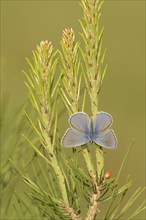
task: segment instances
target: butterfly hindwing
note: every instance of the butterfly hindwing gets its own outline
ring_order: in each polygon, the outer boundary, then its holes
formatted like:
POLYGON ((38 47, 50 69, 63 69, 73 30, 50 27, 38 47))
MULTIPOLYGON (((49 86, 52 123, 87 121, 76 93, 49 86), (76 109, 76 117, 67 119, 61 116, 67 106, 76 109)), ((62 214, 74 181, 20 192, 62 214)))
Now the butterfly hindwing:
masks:
POLYGON ((115 134, 113 130, 112 129, 108 130, 110 129, 107 130, 102 132, 96 135, 93 140, 97 145, 107 148, 111 149, 115 149, 117 146, 117 139, 115 134))
POLYGON ((62 146, 67 147, 74 147, 86 144, 87 143, 90 141, 89 136, 88 137, 85 133, 72 128, 69 128, 64 135, 62 139, 62 146))

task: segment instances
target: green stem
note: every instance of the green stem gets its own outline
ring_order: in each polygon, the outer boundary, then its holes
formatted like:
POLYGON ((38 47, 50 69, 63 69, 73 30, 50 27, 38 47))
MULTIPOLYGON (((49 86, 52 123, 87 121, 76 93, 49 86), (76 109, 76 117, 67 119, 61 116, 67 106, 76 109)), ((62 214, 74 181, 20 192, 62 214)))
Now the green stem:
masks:
POLYGON ((95 116, 98 112, 98 97, 96 93, 97 92, 92 89, 91 98, 91 108, 92 116, 95 116))
POLYGON ((58 180, 58 183, 60 187, 60 190, 62 194, 63 199, 66 205, 69 205, 68 196, 67 197, 67 192, 65 184, 65 180, 62 172, 60 168, 55 154, 54 155, 53 147, 51 143, 50 138, 47 133, 46 133, 44 137, 45 137, 45 140, 47 144, 48 145, 44 147, 47 149, 49 149, 48 152, 50 154, 51 164, 53 168, 55 173, 58 180))
POLYGON ((102 178, 102 176, 104 172, 104 157, 102 149, 98 148, 100 147, 95 146, 96 148, 96 156, 97 170, 98 180, 99 182, 102 178))
POLYGON ((58 164, 58 162, 55 156, 52 158, 52 165, 53 167, 58 180, 60 188, 64 202, 68 205, 69 205, 69 203, 66 189, 65 184, 65 180, 60 168, 58 164))
POLYGON ((88 171, 91 177, 95 177, 95 170, 91 161, 91 158, 90 153, 88 149, 88 146, 82 150, 83 156, 85 160, 88 171))

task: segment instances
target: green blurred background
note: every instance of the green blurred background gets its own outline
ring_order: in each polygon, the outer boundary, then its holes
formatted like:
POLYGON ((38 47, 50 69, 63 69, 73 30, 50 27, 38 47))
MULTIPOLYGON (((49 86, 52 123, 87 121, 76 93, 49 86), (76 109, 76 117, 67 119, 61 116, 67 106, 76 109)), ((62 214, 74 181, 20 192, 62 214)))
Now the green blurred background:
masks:
MULTIPOLYGON (((106 170, 112 171, 113 175, 116 175, 122 160, 133 139, 135 139, 134 147, 126 163, 125 168, 122 173, 121 182, 126 179, 128 174, 134 181, 133 186, 133 190, 140 186, 145 186, 145 77, 144 75, 145 69, 145 1, 107 0, 102 9, 102 23, 105 27, 104 38, 104 45, 107 49, 106 61, 108 64, 108 68, 101 93, 99 105, 99 109, 110 113, 114 119, 113 127, 118 137, 118 149, 115 151, 107 151, 105 160, 106 166, 106 170)), ((60 48, 60 41, 63 29, 67 27, 72 27, 75 32, 77 41, 80 38, 79 33, 81 30, 78 20, 82 15, 81 7, 79 5, 79 1, 64 1, 2 1, 1 4, 1 83, 1 100, 8 95, 10 103, 8 111, 11 114, 20 106, 27 95, 27 91, 24 85, 21 70, 26 69, 25 57, 31 58, 32 51, 41 40, 51 40, 55 48, 60 48)), ((62 135, 68 126, 67 123, 62 129, 62 135)), ((145 219, 143 212, 138 219, 145 219)))

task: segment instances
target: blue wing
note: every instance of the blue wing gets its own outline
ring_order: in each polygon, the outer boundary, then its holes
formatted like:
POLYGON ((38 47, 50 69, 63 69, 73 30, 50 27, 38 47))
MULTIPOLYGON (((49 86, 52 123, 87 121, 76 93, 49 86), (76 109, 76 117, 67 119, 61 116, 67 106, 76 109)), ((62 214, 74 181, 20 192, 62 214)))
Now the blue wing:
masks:
POLYGON ((90 140, 89 135, 88 137, 85 133, 72 128, 69 128, 64 135, 62 139, 62 146, 65 147, 74 147, 78 146, 83 145, 89 142, 90 140))
POLYGON ((103 112, 101 112, 97 114, 93 120, 93 133, 96 134, 99 132, 103 131, 110 127, 112 123, 112 116, 110 114, 103 112))
POLYGON ((88 115, 82 112, 79 112, 75 114, 70 116, 70 121, 69 119, 70 124, 73 128, 79 130, 77 131, 81 131, 87 134, 89 134, 89 127, 90 121, 88 116, 86 116, 88 115))
POLYGON ((113 130, 109 129, 111 130, 107 130, 100 133, 96 135, 95 136, 93 139, 93 140, 97 145, 107 148, 111 149, 115 149, 117 146, 117 139, 115 134, 113 130))

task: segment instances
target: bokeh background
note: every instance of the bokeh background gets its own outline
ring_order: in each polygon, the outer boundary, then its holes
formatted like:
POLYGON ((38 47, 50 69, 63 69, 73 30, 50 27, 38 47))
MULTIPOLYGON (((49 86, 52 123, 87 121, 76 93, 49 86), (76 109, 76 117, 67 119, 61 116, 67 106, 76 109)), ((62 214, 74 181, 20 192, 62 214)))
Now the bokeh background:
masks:
MULTIPOLYGON (((121 178, 121 182, 126 179, 129 174, 133 181, 133 187, 131 191, 135 189, 139 186, 145 186, 145 75, 144 77, 145 69, 145 1, 132 0, 128 1, 122 0, 107 0, 102 9, 102 23, 105 27, 104 38, 104 45, 107 49, 106 61, 108 64, 108 68, 103 87, 101 92, 99 104, 99 109, 108 112, 113 116, 114 120, 113 128, 117 134, 118 140, 118 149, 115 151, 107 151, 105 160, 106 166, 106 170, 112 171, 113 175, 116 175, 123 158, 133 139, 135 139, 134 146, 126 163, 121 178)), ((26 69, 25 57, 31 58, 32 52, 42 39, 52 41, 55 48, 60 48, 60 43, 63 29, 67 27, 72 27, 75 32, 77 41, 80 39, 79 33, 81 30, 78 20, 82 15, 82 11, 78 1, 15 1, 11 1, 2 1, 1 4, 1 91, 1 100, 3 104, 5 99, 9 99, 8 113, 12 115, 19 107, 26 98, 27 91, 23 82, 24 80, 21 70, 26 69)), ((68 126, 67 121, 62 130, 62 135, 68 126)), ((137 219, 145 219, 144 212, 137 219)), ((67 120, 62 117, 62 121, 67 120)))

